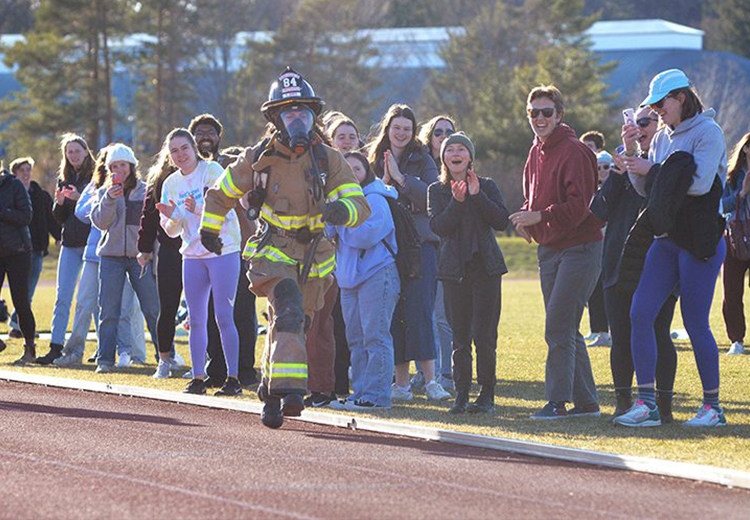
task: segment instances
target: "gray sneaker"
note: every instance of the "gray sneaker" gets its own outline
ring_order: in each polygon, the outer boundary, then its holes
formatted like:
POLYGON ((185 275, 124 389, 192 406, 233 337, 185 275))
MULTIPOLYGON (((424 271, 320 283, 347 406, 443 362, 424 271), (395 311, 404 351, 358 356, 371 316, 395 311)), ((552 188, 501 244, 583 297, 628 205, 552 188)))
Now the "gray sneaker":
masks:
POLYGON ((106 364, 99 364, 95 370, 95 373, 109 373, 113 372, 113 368, 112 365, 106 364))
POLYGON ((451 375, 447 374, 441 374, 437 380, 443 388, 447 391, 455 391, 455 385, 451 375))
POLYGON ((156 370, 152 377, 155 379, 163 379, 171 377, 171 370, 172 366, 170 362, 171 361, 167 361, 160 359, 156 370))
POLYGON ((441 401, 451 399, 451 394, 445 390, 440 384, 433 380, 425 386, 426 393, 429 400, 441 401))
POLYGON ((392 394, 391 396, 393 400, 408 401, 412 401, 414 398, 413 393, 408 389, 403 389, 394 383, 392 385, 392 394))
POLYGON ((63 354, 62 356, 54 360, 53 364, 60 367, 77 367, 82 366, 83 362, 82 355, 70 354, 63 354))

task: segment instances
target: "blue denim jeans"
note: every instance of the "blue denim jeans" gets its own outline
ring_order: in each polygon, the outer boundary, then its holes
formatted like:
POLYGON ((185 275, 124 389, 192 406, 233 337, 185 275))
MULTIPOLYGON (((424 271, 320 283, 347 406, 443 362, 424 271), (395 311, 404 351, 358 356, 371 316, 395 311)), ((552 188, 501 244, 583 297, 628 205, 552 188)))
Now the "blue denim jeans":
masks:
POLYGON ((59 257, 57 273, 56 300, 54 306, 51 327, 51 343, 61 345, 65 344, 65 336, 68 324, 73 296, 83 264, 84 247, 70 247, 62 246, 59 257))
POLYGON ((118 328, 122 312, 122 300, 125 283, 127 277, 136 294, 148 328, 152 338, 156 338, 156 322, 159 310, 159 303, 155 280, 150 262, 141 276, 141 268, 135 258, 123 257, 109 257, 105 256, 100 259, 99 278, 99 300, 100 306, 99 329, 99 347, 97 355, 97 365, 113 365, 115 361, 115 356, 118 328))
MULTIPOLYGON (((83 356, 86 338, 90 330, 92 318, 94 322, 95 330, 99 333, 99 262, 86 260, 84 263, 78 287, 74 317, 72 329, 65 345, 65 353, 70 355, 83 356)), ((143 323, 143 317, 136 299, 136 295, 129 283, 123 286, 123 293, 121 306, 122 318, 118 323, 117 336, 117 351, 121 353, 126 352, 139 361, 145 361, 145 337, 143 323)))
POLYGON ((383 268, 354 289, 341 289, 341 303, 346 329, 346 335, 351 353, 352 379, 353 394, 348 399, 353 400, 363 399, 382 407, 391 407, 391 387, 394 371, 393 341, 390 331, 392 316, 399 297, 400 283, 397 269, 394 263, 383 268))
MULTIPOLYGON (((31 263, 29 279, 29 300, 32 301, 41 273, 43 266, 43 253, 34 251, 31 254, 31 263)), ((9 324, 9 328, 15 330, 20 331, 17 314, 14 310, 11 316, 9 324)))
POLYGON ((90 329, 91 321, 93 317, 97 333, 99 312, 98 300, 99 286, 99 262, 84 261, 81 277, 79 283, 72 329, 65 346, 65 353, 70 355, 83 356, 86 338, 90 329))

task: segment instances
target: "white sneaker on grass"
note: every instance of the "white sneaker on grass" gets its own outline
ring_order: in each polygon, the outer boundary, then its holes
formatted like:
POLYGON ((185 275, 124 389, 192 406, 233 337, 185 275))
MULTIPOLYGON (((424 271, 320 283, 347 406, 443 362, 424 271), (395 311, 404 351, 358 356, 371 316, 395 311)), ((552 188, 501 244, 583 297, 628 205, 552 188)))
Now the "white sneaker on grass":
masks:
POLYGON ((425 389, 428 399, 431 400, 441 401, 451 399, 451 394, 444 389, 441 385, 434 380, 432 380, 425 385, 425 389))
POLYGON ((124 352, 120 354, 119 359, 115 366, 118 368, 127 368, 131 366, 132 362, 130 354, 126 352, 124 352))
POLYGON ((160 359, 156 370, 152 377, 156 379, 163 379, 171 377, 171 366, 170 362, 160 359))
POLYGON ((393 400, 406 401, 412 401, 414 398, 413 394, 409 388, 411 387, 403 388, 394 383, 392 385, 392 393, 391 397, 393 400))
POLYGON ((638 400, 626 413, 613 419, 613 423, 630 427, 650 427, 661 426, 661 419, 658 407, 650 408, 643 400, 638 400))
POLYGON ((742 342, 736 341, 734 341, 727 353, 727 355, 740 355, 745 353, 745 348, 742 342))
POLYGON ((718 409, 718 410, 707 404, 703 404, 698 411, 695 417, 683 423, 684 426, 691 427, 722 427, 727 425, 727 423, 722 409, 718 409))

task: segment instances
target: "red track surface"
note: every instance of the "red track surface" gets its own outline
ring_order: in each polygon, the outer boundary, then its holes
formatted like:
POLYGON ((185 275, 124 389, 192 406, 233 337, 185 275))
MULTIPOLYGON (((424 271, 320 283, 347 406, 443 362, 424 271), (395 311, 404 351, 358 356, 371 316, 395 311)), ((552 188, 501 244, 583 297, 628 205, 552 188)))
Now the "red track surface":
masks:
POLYGON ((263 428, 256 415, 134 398, 57 389, 0 381, 0 473, 0 518, 391 518, 747 518, 750 499, 748 491, 695 482, 518 456, 494 451, 288 421, 280 431, 263 428))

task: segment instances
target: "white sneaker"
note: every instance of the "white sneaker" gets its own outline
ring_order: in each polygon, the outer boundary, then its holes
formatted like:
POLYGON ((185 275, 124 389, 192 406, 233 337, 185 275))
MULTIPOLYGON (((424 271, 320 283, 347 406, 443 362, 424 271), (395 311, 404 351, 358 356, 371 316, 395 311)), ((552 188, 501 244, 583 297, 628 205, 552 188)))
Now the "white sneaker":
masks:
POLYGON ((727 423, 722 409, 717 410, 709 405, 704 404, 698 411, 695 417, 683 423, 684 426, 693 427, 721 427, 726 426, 727 423))
POLYGON ((395 382, 392 385, 392 393, 391 397, 393 400, 408 401, 412 401, 414 398, 413 394, 411 391, 409 386, 405 389, 399 386, 395 382))
POLYGON ((95 370, 95 373, 110 373, 113 371, 113 367, 111 365, 105 364, 99 364, 95 370))
POLYGON ((425 389, 427 396, 428 400, 435 400, 440 401, 447 400, 451 398, 451 394, 444 389, 441 385, 434 380, 433 380, 425 385, 425 389))
POLYGON ((745 348, 742 342, 736 341, 735 341, 730 348, 727 353, 727 355, 740 355, 745 353, 745 348))
POLYGON ((647 405, 642 400, 638 400, 626 413, 613 419, 613 423, 630 427, 652 427, 661 426, 662 423, 658 407, 651 408, 647 405))
POLYGON ((170 362, 160 359, 156 371, 152 377, 156 379, 160 379, 169 378, 171 375, 171 366, 170 362))
POLYGON ((121 353, 117 362, 115 366, 118 368, 127 368, 131 366, 132 362, 130 354, 128 352, 125 352, 121 353))
POLYGON ((600 333, 587 345, 590 347, 599 347, 597 346, 611 347, 612 343, 611 341, 611 337, 609 333, 600 333))
POLYGON ((68 354, 63 354, 62 356, 54 360, 53 359, 53 364, 60 367, 76 367, 81 366, 83 362, 82 355, 68 354))
POLYGON ((593 341, 598 335, 598 333, 591 332, 588 336, 583 337, 584 341, 593 341))
POLYGON ((170 361, 172 370, 176 370, 187 367, 184 359, 179 353, 175 351, 174 358, 173 357, 170 361))

